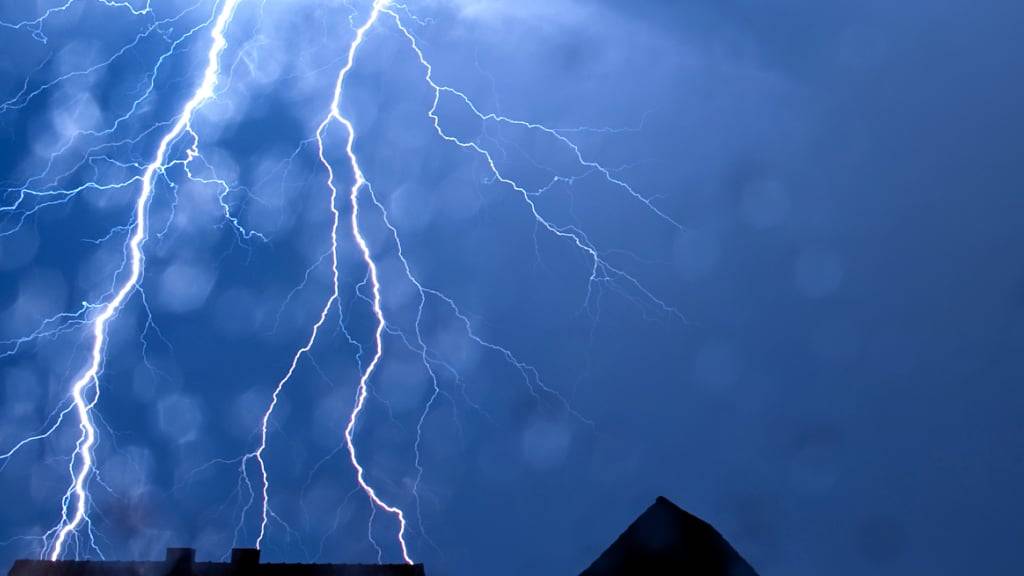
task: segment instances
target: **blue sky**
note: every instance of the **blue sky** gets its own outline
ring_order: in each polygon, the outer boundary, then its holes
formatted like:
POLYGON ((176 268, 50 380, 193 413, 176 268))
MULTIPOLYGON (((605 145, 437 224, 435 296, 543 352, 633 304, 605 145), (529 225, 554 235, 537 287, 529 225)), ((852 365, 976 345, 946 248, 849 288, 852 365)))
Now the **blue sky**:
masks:
MULTIPOLYGON (((664 495, 715 525, 762 574, 955 574, 1011 571, 1024 526, 1021 513, 1024 314, 1019 160, 1023 89, 1016 38, 1024 13, 1017 3, 920 2, 501 2, 431 0, 396 9, 433 66, 434 81, 461 90, 481 111, 551 126, 638 196, 577 161, 564 142, 540 130, 480 119, 448 93, 436 109, 446 134, 477 143, 528 196, 497 180, 482 156, 441 139, 429 116, 433 94, 418 59, 392 20, 380 20, 357 53, 340 107, 356 128, 355 152, 417 281, 455 301, 473 333, 444 300, 428 297, 419 322, 442 393, 437 398, 415 342, 418 296, 382 214, 363 189, 361 225, 379 269, 388 333, 355 438, 371 484, 409 516, 409 550, 433 574, 571 574, 583 569, 655 496, 664 495), (525 197, 548 222, 582 235, 622 277, 594 283, 588 253, 539 225, 525 197)), ((101 437, 89 493, 95 549, 82 529, 80 556, 159 557, 166 545, 188 545, 208 559, 255 542, 259 521, 236 460, 254 449, 263 410, 330 293, 328 188, 312 141, 357 25, 367 17, 369 2, 243 2, 229 25, 218 96, 202 105, 193 122, 203 160, 195 174, 230 186, 189 181, 179 163, 155 184, 143 282, 110 327, 95 419, 101 437)), ((45 427, 87 362, 89 314, 44 325, 45 319, 103 300, 119 277, 137 184, 85 191, 38 210, 17 201, 23 190, 44 193, 130 180, 152 156, 162 131, 195 89, 209 49, 212 1, 113 4, 78 0, 34 27, 23 26, 59 3, 3 7, 0 74, 0 169, 0 339, 13 340, 58 325, 62 331, 0 349, 0 451, 45 427)), ((373 562, 400 560, 394 516, 372 510, 357 486, 341 438, 374 331, 366 273, 344 216, 338 247, 341 303, 285 388, 272 420, 266 457, 273 511, 262 554, 272 561, 373 562)), ((3 462, 0 564, 40 553, 44 533, 57 524, 78 430, 73 418, 3 462)), ((347 187, 342 125, 325 132, 326 153, 347 187)), ((182 140, 170 156, 185 159, 189 142, 182 140)))

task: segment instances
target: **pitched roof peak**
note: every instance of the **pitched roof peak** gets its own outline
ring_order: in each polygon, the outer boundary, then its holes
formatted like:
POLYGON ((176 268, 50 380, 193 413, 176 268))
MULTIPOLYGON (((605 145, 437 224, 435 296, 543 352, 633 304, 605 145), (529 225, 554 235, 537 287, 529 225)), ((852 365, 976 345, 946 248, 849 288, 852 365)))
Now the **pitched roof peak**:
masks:
POLYGON ((753 569, 711 525, 687 512, 663 496, 659 496, 612 544, 583 574, 583 576, 605 576, 635 574, 658 575, 663 574, 703 576, 757 576, 753 569))

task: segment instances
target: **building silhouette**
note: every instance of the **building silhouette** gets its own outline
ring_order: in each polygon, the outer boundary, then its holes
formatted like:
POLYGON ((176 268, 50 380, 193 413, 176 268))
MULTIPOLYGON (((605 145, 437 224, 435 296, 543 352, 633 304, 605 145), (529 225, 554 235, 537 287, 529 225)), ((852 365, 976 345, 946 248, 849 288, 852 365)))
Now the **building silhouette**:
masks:
MULTIPOLYGON (((580 576, 757 576, 756 572, 712 526, 683 510, 663 497, 643 512, 580 576)), ((196 562, 194 548, 169 548, 163 561, 138 561, 17 560, 9 572, 9 576, 425 576, 424 565, 388 564, 373 565, 359 564, 317 564, 261 563, 259 549, 232 549, 231 562, 196 562)))
POLYGON ((425 576, 423 565, 389 564, 372 565, 364 564, 308 564, 286 563, 260 563, 260 551, 256 549, 232 549, 231 562, 195 562, 195 549, 187 548, 168 548, 164 561, 131 561, 17 560, 9 572, 9 576, 425 576))
POLYGON ((664 497, 658 497, 655 502, 632 523, 580 576, 758 576, 753 569, 724 538, 720 533, 707 523, 683 510, 664 497))

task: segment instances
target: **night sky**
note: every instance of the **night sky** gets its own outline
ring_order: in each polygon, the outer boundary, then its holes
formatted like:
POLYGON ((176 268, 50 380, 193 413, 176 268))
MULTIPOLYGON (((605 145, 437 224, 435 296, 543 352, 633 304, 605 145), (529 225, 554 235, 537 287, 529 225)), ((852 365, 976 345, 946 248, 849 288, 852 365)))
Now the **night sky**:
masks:
MULTIPOLYGON (((462 91, 480 111, 552 127, 610 175, 578 162, 566 143, 541 129, 477 118, 463 101, 446 92, 435 110, 446 134, 489 151, 501 173, 528 193, 496 180, 484 157, 440 137, 429 114, 434 96, 418 57, 392 18, 382 18, 359 47, 340 108, 355 128, 355 152, 379 205, 362 189, 359 220, 380 274, 385 346, 354 438, 369 481, 386 501, 406 511, 410 552, 433 575, 564 575, 579 573, 659 494, 708 521, 764 576, 1012 573, 1024 533, 1024 193, 1021 162, 1024 3, 999 0, 812 1, 414 0, 394 8, 433 67, 433 81, 462 91), (575 244, 537 224, 526 197, 547 220, 586 239, 620 275, 591 282, 593 260, 575 244), (420 284, 453 300, 461 311, 429 292, 424 304, 400 257, 420 284)), ((88 518, 64 557, 161 558, 166 546, 192 546, 206 560, 255 543, 259 530, 259 471, 238 460, 257 447, 261 415, 331 292, 329 191, 314 137, 369 0, 242 0, 227 29, 217 94, 197 111, 192 123, 201 157, 185 167, 191 136, 170 146, 170 165, 155 182, 143 279, 110 326, 94 420, 99 436, 88 518)), ((0 7, 0 286, 0 454, 52 425, 88 360, 95 309, 126 274, 123 261, 142 169, 202 76, 219 2, 211 0, 38 1, 0 7)), ((360 377, 373 350, 372 292, 351 229, 344 127, 335 122, 323 139, 340 190, 339 301, 279 398, 268 433, 269 521, 262 558, 279 562, 398 562, 397 521, 359 491, 342 437, 360 377)), ((0 460, 0 567, 44 552, 46 532, 58 524, 79 428, 73 412, 51 434, 0 460)))

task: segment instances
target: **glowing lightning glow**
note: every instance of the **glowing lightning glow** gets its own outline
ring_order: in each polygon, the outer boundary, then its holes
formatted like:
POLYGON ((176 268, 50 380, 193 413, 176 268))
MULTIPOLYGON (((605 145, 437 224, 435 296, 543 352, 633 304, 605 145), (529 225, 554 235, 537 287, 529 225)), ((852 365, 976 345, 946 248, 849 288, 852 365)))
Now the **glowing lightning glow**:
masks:
POLYGON ((311 350, 319 332, 339 295, 339 278, 337 244, 340 215, 337 205, 338 190, 335 184, 335 174, 333 166, 327 158, 324 138, 327 128, 335 121, 343 125, 347 131, 346 152, 353 175, 353 181, 349 190, 352 233, 368 269, 373 296, 372 307, 377 322, 374 335, 375 347, 373 357, 360 376, 355 404, 350 414, 344 433, 351 464, 355 468, 358 484, 374 505, 395 516, 399 523, 398 539, 404 562, 413 564, 405 538, 406 520, 404 512, 399 508, 386 503, 365 478, 365 471, 358 458, 354 441, 354 431, 368 394, 368 383, 382 357, 383 345, 382 337, 386 324, 381 305, 380 286, 377 266, 370 254, 368 246, 359 226, 359 192, 367 183, 354 150, 355 132, 350 120, 341 113, 340 106, 345 80, 353 66, 358 49, 388 3, 388 0, 375 0, 367 20, 355 31, 355 35, 348 48, 346 61, 337 77, 328 115, 319 124, 316 134, 319 158, 327 173, 327 185, 330 191, 330 209, 332 214, 331 251, 332 288, 307 341, 295 354, 286 374, 277 384, 270 404, 262 419, 259 448, 249 456, 256 458, 262 477, 262 508, 260 530, 255 546, 260 547, 265 536, 270 513, 268 498, 269 485, 265 463, 262 456, 266 448, 269 422, 283 387, 291 378, 302 356, 311 350))
POLYGON ((50 559, 55 560, 61 557, 66 539, 86 520, 88 498, 86 485, 93 471, 93 450, 96 440, 96 431, 90 413, 99 398, 99 375, 103 361, 107 325, 120 310, 142 277, 144 258, 142 246, 147 237, 148 204, 152 194, 155 176, 165 167, 169 146, 190 127, 194 113, 205 101, 214 96, 214 89, 218 81, 220 56, 227 44, 224 32, 240 0, 224 0, 211 32, 212 44, 207 55, 207 62, 202 82, 178 114, 177 120, 161 139, 153 158, 144 171, 141 188, 135 202, 134 213, 135 227, 128 243, 130 260, 128 276, 93 321, 91 360, 86 370, 72 385, 71 394, 82 433, 76 445, 75 456, 72 460, 72 469, 77 458, 79 465, 63 503, 62 519, 49 550, 50 559), (74 509, 69 518, 67 508, 69 500, 73 500, 74 509), (85 397, 90 385, 93 389, 91 400, 85 397))

